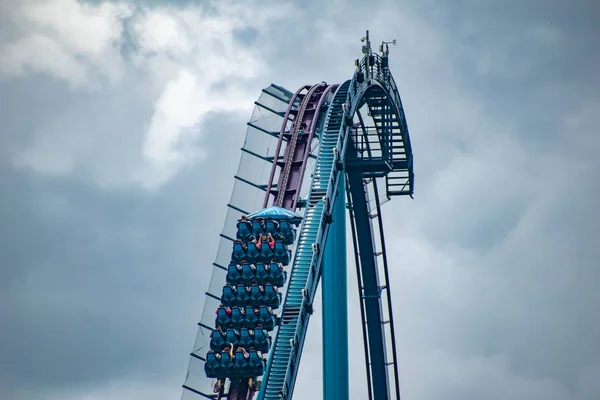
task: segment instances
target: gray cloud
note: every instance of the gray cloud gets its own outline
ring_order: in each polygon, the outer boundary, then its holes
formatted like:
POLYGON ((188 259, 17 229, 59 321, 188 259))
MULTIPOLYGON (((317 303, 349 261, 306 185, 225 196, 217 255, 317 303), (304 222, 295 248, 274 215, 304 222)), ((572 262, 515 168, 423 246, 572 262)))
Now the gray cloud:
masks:
MULTIPOLYGON (((378 39, 399 39, 392 51, 392 66, 407 112, 416 159, 417 199, 396 199, 385 206, 404 398, 509 399, 534 398, 592 400, 600 395, 600 325, 593 306, 600 301, 596 288, 599 235, 597 137, 598 33, 593 20, 598 8, 593 2, 568 7, 556 2, 477 2, 413 2, 401 5, 383 0, 372 6, 338 1, 325 8, 312 1, 271 19, 268 29, 279 34, 269 37, 265 26, 242 27, 234 36, 234 43, 258 48, 266 67, 255 78, 242 82, 243 96, 255 97, 272 81, 293 89, 307 82, 340 81, 350 76, 365 27, 378 39)), ((246 111, 219 110, 208 114, 193 128, 203 131, 187 144, 204 151, 207 158, 186 163, 161 186, 149 192, 125 177, 143 172, 142 144, 161 92, 178 68, 196 65, 187 59, 157 58, 152 67, 140 69, 126 58, 120 83, 112 85, 99 79, 99 88, 74 90, 64 81, 42 74, 3 77, 0 81, 1 147, 0 181, 3 197, 0 217, 6 228, 0 232, 0 318, 5 321, 0 338, 0 396, 10 399, 100 398, 155 399, 179 396, 212 262, 245 129, 246 111), (35 143, 34 166, 14 161, 35 143), (66 166, 70 173, 50 173, 66 166)), ((320 397, 320 313, 316 305, 296 391, 298 397, 320 397)), ((364 398, 365 385, 354 281, 350 280, 352 398, 364 398)), ((19 38, 8 24, 0 23, 0 45, 19 38)), ((159 55, 174 51, 172 42, 159 55)), ((150 4, 160 12, 160 1, 150 4)))

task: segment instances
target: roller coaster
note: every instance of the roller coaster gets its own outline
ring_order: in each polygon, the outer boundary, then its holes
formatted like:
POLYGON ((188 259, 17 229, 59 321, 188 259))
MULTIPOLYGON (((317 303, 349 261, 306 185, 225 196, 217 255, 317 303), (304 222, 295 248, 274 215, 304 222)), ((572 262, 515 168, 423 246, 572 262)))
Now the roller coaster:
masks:
POLYGON ((339 84, 321 83, 303 86, 294 93, 274 84, 262 90, 250 120, 227 213, 198 331, 185 382, 182 399, 197 398, 240 400, 288 400, 292 398, 317 287, 322 286, 323 360, 323 399, 334 400, 349 399, 346 222, 350 221, 360 302, 367 386, 370 400, 400 400, 400 390, 391 295, 381 205, 396 196, 412 196, 414 189, 413 159, 407 124, 399 93, 389 68, 389 45, 396 42, 382 42, 378 52, 372 51, 368 30, 362 40, 362 58, 355 61, 355 72, 351 79, 339 84))

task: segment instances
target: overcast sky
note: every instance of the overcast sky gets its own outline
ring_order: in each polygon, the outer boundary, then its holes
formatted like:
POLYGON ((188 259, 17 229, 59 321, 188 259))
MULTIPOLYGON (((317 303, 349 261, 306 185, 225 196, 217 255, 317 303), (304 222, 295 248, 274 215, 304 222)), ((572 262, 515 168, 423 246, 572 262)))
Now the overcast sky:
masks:
MULTIPOLYGON (((159 400, 179 398, 228 201, 248 119, 261 89, 274 82, 293 91, 305 83, 341 82, 351 77, 365 29, 370 29, 374 41, 398 39, 391 51, 391 66, 405 106, 415 158, 416 199, 395 199, 384 207, 392 278, 403 400, 468 400, 493 399, 597 400, 600 396, 600 271, 600 161, 600 111, 600 42, 598 1, 515 0, 305 1, 145 1, 140 3, 70 0, 0 0, 0 398, 10 400, 159 400)), ((321 398, 319 308, 317 304, 296 389, 297 398, 321 398)), ((365 399, 365 382, 358 324, 352 317, 352 399, 365 399)))

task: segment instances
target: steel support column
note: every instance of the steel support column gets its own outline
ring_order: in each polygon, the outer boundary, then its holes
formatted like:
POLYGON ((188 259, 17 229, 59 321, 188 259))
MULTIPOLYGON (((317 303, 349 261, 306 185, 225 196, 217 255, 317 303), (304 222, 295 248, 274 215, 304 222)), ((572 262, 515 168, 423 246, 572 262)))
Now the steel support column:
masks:
MULTIPOLYGON (((362 293, 359 294, 364 304, 365 309, 368 338, 364 338, 368 344, 371 363, 370 367, 372 380, 373 400, 390 400, 388 370, 386 366, 386 361, 385 335, 383 327, 383 312, 380 300, 381 294, 381 289, 379 285, 378 269, 375 251, 375 247, 363 177, 360 169, 348 170, 348 179, 356 228, 358 234, 359 257, 362 280, 362 293)), ((356 161, 357 155, 355 147, 350 145, 347 151, 347 160, 356 161)))
POLYGON ((346 189, 345 174, 341 172, 339 182, 339 189, 332 214, 333 220, 329 230, 327 243, 325 249, 322 272, 323 332, 323 400, 347 400, 349 396, 348 359, 348 325, 347 292, 346 222, 346 189))

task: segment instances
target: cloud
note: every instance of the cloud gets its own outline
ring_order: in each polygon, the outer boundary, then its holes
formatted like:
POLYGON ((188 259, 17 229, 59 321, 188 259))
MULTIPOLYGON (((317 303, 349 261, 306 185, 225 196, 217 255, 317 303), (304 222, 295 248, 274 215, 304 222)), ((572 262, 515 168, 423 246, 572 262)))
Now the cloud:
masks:
POLYGON ((198 142, 202 137, 203 122, 208 114, 224 112, 250 113, 256 87, 252 80, 267 72, 262 49, 267 38, 265 29, 251 42, 239 40, 241 32, 267 25, 271 19, 282 17, 282 11, 272 7, 264 7, 260 12, 250 14, 254 4, 236 5, 231 2, 216 2, 214 7, 202 6, 136 8, 116 3, 87 4, 72 0, 53 0, 48 2, 27 2, 9 10, 13 20, 20 25, 21 36, 0 47, 3 61, 0 73, 6 77, 36 73, 44 73, 69 83, 75 92, 66 99, 71 105, 63 114, 54 114, 36 129, 28 144, 13 151, 15 165, 29 168, 38 173, 55 177, 77 175, 83 171, 104 188, 137 185, 153 191, 163 185, 180 169, 201 158, 203 152, 198 142), (112 96, 134 103, 144 115, 127 115, 103 102, 100 110, 93 103, 112 96), (112 168, 105 168, 105 153, 119 154, 112 168), (98 113, 103 113, 103 122, 91 128, 85 126, 90 118, 96 119, 98 113), (69 15, 68 23, 62 23, 64 15, 69 15), (79 108, 75 115, 68 109, 79 108), (145 119, 151 108, 152 116, 145 119))
POLYGON ((11 76, 21 76, 31 73, 43 73, 65 80, 75 87, 82 86, 93 86, 98 84, 97 79, 103 76, 114 79, 118 77, 122 68, 122 61, 119 53, 122 43, 123 21, 132 15, 132 7, 121 3, 101 3, 96 6, 74 0, 53 0, 49 1, 23 1, 17 9, 9 9, 9 17, 21 33, 20 38, 1 46, 2 61, 0 65, 0 74, 11 76))
MULTIPOLYGON (((286 4, 262 2, 214 2, 202 7, 185 2, 142 3, 50 1, 4 2, 0 19, 0 183, 3 189, 0 240, 0 319, 5 322, 0 338, 1 399, 162 398, 179 396, 214 255, 249 110, 261 89, 272 81, 293 90, 303 84, 325 80, 338 82, 350 76, 365 28, 370 28, 374 43, 396 38, 399 44, 391 49, 391 66, 406 109, 415 154, 417 181, 415 200, 395 199, 384 207, 403 399, 536 398, 590 400, 599 398, 598 312, 598 202, 597 73, 595 5, 586 10, 551 2, 482 2, 475 7, 459 0, 453 3, 380 1, 367 5, 350 2, 286 4)), ((316 303, 294 396, 310 398, 321 396, 321 304, 316 303)), ((364 399, 366 387, 354 272, 350 263, 349 280, 351 398, 364 399)))

